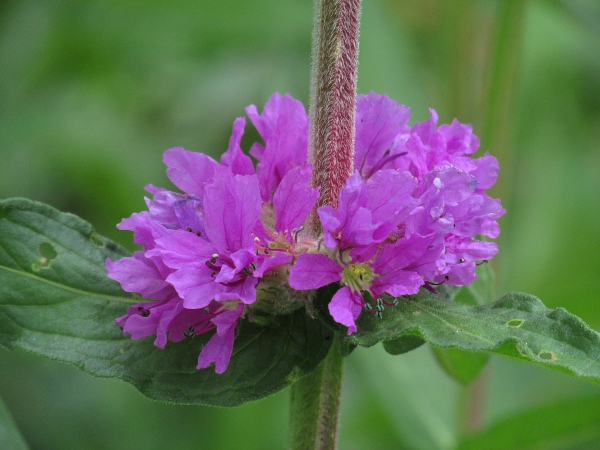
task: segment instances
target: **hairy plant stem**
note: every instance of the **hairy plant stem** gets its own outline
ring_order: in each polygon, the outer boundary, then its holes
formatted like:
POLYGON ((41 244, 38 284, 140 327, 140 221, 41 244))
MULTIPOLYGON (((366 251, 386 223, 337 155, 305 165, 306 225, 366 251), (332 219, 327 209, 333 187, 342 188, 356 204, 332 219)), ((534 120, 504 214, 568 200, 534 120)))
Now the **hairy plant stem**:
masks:
MULTIPOLYGON (((321 187, 320 194, 316 207, 326 205, 337 206, 340 190, 353 171, 355 120, 356 83, 358 48, 358 36, 360 9, 360 0, 314 0, 314 18, 315 22, 313 35, 310 117, 310 160, 313 166, 312 185, 321 187)), ((315 232, 319 231, 318 226, 314 224, 315 232)), ((313 224, 319 223, 313 219, 313 224)))
MULTIPOLYGON (((311 84, 310 125, 310 161, 313 167, 311 184, 320 187, 320 197, 311 215, 310 226, 315 236, 321 231, 315 208, 325 205, 336 207, 341 189, 353 171, 356 97, 356 83, 360 0, 314 0, 314 17, 311 84)), ((337 333, 327 357, 315 371, 297 382, 291 387, 290 412, 290 448, 303 450, 316 449, 331 449, 335 447, 340 404, 343 361, 339 348, 337 333)))
POLYGON ((339 349, 339 342, 337 334, 326 358, 313 372, 292 385, 290 401, 290 442, 292 450, 327 450, 335 448, 336 442, 338 419, 340 407, 341 390, 343 366, 343 358, 339 349))

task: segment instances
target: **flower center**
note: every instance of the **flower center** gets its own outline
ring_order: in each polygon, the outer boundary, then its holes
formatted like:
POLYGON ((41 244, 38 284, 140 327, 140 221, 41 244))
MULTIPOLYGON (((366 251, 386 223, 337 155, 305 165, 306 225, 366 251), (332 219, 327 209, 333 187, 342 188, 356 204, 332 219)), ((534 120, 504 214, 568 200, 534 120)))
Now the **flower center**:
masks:
POLYGON ((369 289, 371 281, 376 277, 371 267, 365 264, 351 264, 342 271, 342 282, 356 292, 369 289))

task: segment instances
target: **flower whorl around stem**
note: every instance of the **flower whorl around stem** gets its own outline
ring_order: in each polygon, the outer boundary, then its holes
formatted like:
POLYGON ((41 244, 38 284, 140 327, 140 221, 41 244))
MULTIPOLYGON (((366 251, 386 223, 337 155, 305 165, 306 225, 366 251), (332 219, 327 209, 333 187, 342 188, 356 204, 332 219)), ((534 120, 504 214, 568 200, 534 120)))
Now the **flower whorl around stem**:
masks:
POLYGON ((480 143, 469 126, 458 123, 438 126, 435 111, 427 121, 407 126, 409 109, 383 96, 372 93, 357 98, 355 172, 345 180, 334 205, 317 207, 318 237, 304 231, 307 219, 319 196, 319 188, 311 187, 311 167, 307 162, 308 118, 301 104, 287 95, 273 94, 260 115, 253 105, 246 111, 265 142, 252 145, 250 153, 258 160, 257 169, 239 147, 245 124, 243 117, 235 121, 229 147, 219 162, 205 155, 178 148, 167 150, 164 156, 168 176, 183 193, 147 186, 154 199, 145 199, 149 210, 137 213, 119 223, 119 228, 134 231, 134 242, 143 248, 131 257, 105 262, 110 277, 120 282, 124 290, 138 293, 150 301, 132 306, 116 323, 135 339, 155 334, 155 346, 163 348, 169 340, 174 342, 209 332, 214 332, 199 354, 198 369, 214 363, 216 372, 222 373, 229 365, 237 323, 253 311, 275 315, 288 313, 302 304, 281 304, 292 298, 308 298, 308 292, 331 283, 341 284, 329 305, 331 316, 351 333, 356 331, 356 320, 364 309, 381 315, 386 302, 384 293, 393 297, 414 294, 423 286, 431 290, 439 283, 462 285, 474 281, 476 262, 490 259, 497 251, 496 244, 475 239, 480 234, 494 239, 500 232, 496 221, 504 212, 499 202, 485 193, 496 181, 498 166, 496 159, 488 154, 478 158, 471 158, 480 143), (265 299, 261 292, 272 288, 290 295, 265 299), (367 303, 375 299, 375 307, 367 303))

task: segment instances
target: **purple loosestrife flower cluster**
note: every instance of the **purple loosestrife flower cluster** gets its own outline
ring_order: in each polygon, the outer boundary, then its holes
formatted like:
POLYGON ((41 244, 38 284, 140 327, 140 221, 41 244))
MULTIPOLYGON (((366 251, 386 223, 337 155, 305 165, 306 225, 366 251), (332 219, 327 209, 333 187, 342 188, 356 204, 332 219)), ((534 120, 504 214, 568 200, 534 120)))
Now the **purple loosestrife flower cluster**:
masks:
POLYGON ((176 148, 165 151, 164 158, 169 178, 184 194, 147 186, 154 199, 146 199, 148 209, 120 222, 119 228, 133 231, 135 243, 144 247, 131 257, 106 262, 109 276, 119 282, 126 291, 138 293, 152 301, 134 305, 116 322, 135 339, 156 334, 155 345, 163 348, 168 340, 175 341, 216 330, 199 355, 198 369, 214 363, 217 374, 226 370, 231 357, 236 324, 254 308, 277 314, 290 310, 284 305, 262 302, 260 293, 272 289, 288 292, 280 299, 307 298, 310 291, 337 281, 340 287, 328 306, 332 317, 351 332, 356 331, 356 320, 363 309, 381 315, 388 298, 414 294, 423 286, 434 291, 433 285, 444 283, 462 285, 474 281, 476 262, 490 259, 497 251, 496 244, 475 239, 480 234, 494 239, 500 231, 495 220, 504 213, 498 200, 490 198, 484 191, 495 183, 499 166, 493 156, 471 157, 480 144, 470 127, 457 122, 437 127, 437 117, 433 109, 429 121, 408 126, 409 109, 385 97, 372 93, 357 97, 354 172, 340 192, 338 207, 324 206, 317 209, 323 232, 321 236, 309 236, 302 227, 319 196, 319 188, 311 187, 311 167, 308 163, 308 118, 302 105, 289 96, 273 95, 260 115, 253 105, 245 110, 265 143, 254 143, 249 152, 258 162, 255 169, 251 159, 239 147, 246 119, 236 119, 229 147, 218 162, 205 155, 176 148))
POLYGON ((348 327, 348 335, 357 330, 355 322, 363 308, 380 315, 386 305, 391 306, 383 294, 395 297, 417 293, 421 286, 435 291, 432 285, 442 283, 457 285, 468 284, 474 280, 476 262, 489 259, 498 252, 495 244, 474 239, 478 234, 493 238, 500 234, 496 219, 504 213, 499 201, 489 197, 484 191, 495 183, 498 171, 497 159, 487 154, 477 159, 469 157, 478 149, 479 143, 470 126, 455 122, 437 127, 437 115, 432 109, 429 121, 408 126, 409 109, 385 97, 373 93, 357 98, 356 133, 354 163, 355 171, 342 189, 337 210, 328 205, 317 209, 323 230, 324 251, 300 254, 289 276, 290 287, 297 289, 315 289, 333 282, 340 282, 341 286, 328 305, 333 319, 348 327), (367 292, 376 303, 372 305, 364 300, 367 292))

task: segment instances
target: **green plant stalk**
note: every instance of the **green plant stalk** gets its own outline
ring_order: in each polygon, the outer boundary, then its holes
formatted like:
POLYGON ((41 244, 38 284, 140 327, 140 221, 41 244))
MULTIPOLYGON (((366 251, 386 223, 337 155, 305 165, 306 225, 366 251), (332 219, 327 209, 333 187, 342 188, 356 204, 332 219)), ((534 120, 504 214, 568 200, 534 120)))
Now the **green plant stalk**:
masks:
POLYGON ((314 371, 291 386, 290 409, 290 440, 291 448, 295 450, 310 450, 314 449, 327 450, 335 448, 336 443, 338 419, 340 407, 343 366, 343 358, 340 352, 339 341, 337 334, 326 358, 314 371))
POLYGON ((510 154, 510 143, 511 130, 515 113, 514 108, 517 91, 525 16, 527 4, 527 0, 502 0, 498 5, 495 36, 491 44, 491 51, 488 75, 486 98, 483 110, 485 121, 484 130, 480 133, 483 148, 491 150, 498 157, 503 173, 493 191, 495 195, 505 199, 506 186, 510 185, 510 154))
MULTIPOLYGON (((316 212, 317 207, 325 205, 336 207, 341 189, 353 171, 356 97, 356 82, 358 51, 358 36, 360 12, 360 0, 314 0, 314 19, 312 55, 310 119, 310 139, 309 158, 313 167, 311 184, 320 187, 320 196, 309 220, 310 228, 315 235, 319 234, 320 227, 316 212)), ((290 425, 290 441, 292 449, 331 449, 335 447, 340 403, 343 362, 337 334, 328 355, 317 369, 291 386, 290 425)))
MULTIPOLYGON (((309 157, 313 166, 312 184, 320 187, 320 197, 316 206, 330 205, 336 208, 341 188, 353 171, 354 140, 355 130, 356 81, 358 50, 358 35, 360 11, 360 0, 314 0, 314 23, 312 57, 310 118, 310 142, 309 157)), ((319 227, 313 226, 316 232, 319 227)))
MULTIPOLYGON (((496 18, 496 29, 490 44, 490 54, 487 81, 488 79, 486 97, 482 110, 485 122, 481 135, 482 147, 491 150, 498 158, 503 169, 498 185, 493 191, 501 198, 506 198, 504 186, 509 185, 510 173, 506 173, 510 167, 510 139, 518 81, 522 41, 527 0, 504 0, 499 2, 496 18)), ((474 433, 484 427, 483 416, 489 373, 485 368, 480 377, 463 391, 461 432, 474 433)))

